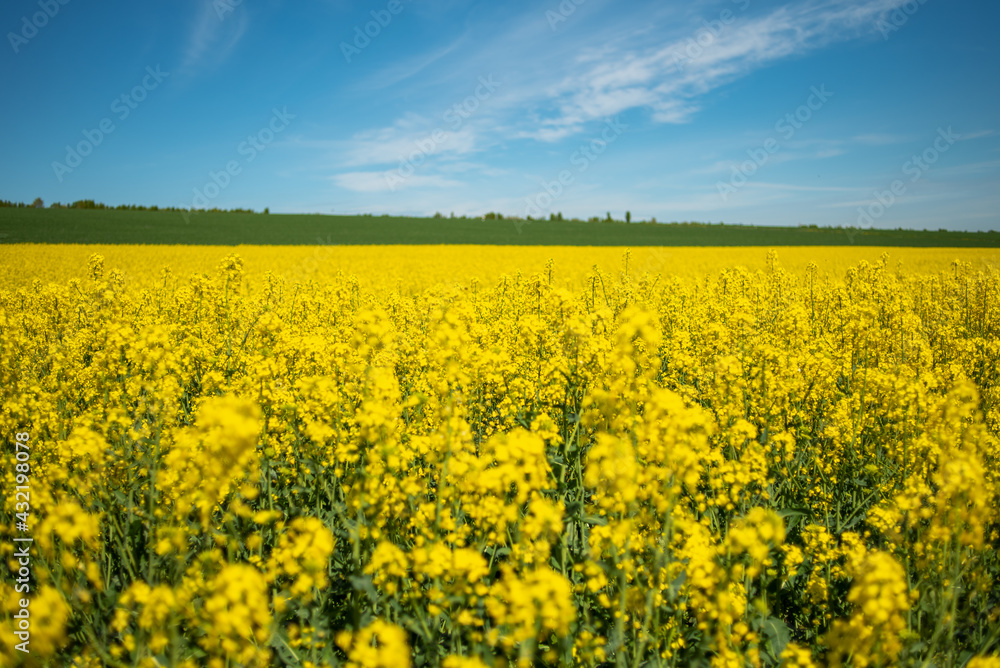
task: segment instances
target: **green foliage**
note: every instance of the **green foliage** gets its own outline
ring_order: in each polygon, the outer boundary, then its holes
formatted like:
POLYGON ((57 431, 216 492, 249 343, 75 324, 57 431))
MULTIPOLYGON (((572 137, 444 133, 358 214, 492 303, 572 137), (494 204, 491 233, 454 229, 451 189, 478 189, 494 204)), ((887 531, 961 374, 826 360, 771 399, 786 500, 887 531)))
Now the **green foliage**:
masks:
POLYGON ((54 204, 47 209, 36 209, 24 204, 0 201, 0 238, 4 243, 181 244, 227 245, 248 244, 304 245, 320 243, 335 245, 405 244, 559 245, 578 246, 830 246, 965 247, 1000 247, 1000 235, 995 232, 935 232, 912 230, 870 230, 831 228, 722 225, 691 222, 635 224, 609 223, 596 216, 586 221, 556 216, 556 220, 523 222, 494 212, 481 217, 425 218, 361 215, 323 215, 255 214, 247 210, 190 212, 186 209, 161 208, 157 211, 134 205, 121 205, 113 209, 96 203, 92 209, 79 202, 69 205, 54 204))

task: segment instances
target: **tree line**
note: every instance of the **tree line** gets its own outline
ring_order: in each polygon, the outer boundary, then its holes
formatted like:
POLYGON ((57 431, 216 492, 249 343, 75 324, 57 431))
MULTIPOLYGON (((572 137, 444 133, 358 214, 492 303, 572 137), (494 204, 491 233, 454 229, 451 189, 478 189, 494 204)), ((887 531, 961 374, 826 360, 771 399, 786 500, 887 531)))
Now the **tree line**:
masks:
MULTIPOLYGON (((59 202, 51 203, 47 208, 66 209, 73 209, 147 211, 187 212, 194 210, 182 207, 160 207, 156 205, 148 206, 132 204, 124 204, 113 206, 89 199, 64 204, 59 202)), ((42 198, 37 198, 30 204, 0 199, 0 208, 46 208, 42 198)), ((222 213, 258 213, 252 209, 236 208, 229 209, 213 208, 198 210, 203 212, 222 213)), ((261 213, 269 215, 269 208, 265 208, 261 213)))

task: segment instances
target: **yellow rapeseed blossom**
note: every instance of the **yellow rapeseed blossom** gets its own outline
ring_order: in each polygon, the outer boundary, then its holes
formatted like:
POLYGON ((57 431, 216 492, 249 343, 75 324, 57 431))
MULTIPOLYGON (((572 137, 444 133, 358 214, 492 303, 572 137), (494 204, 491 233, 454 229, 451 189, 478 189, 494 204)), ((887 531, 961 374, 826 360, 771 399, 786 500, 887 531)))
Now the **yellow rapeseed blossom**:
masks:
POLYGON ((398 626, 376 619, 369 625, 353 633, 345 631, 337 635, 336 642, 347 654, 348 661, 346 665, 350 668, 409 668, 412 664, 410 652, 405 632, 398 626))
MULTIPOLYGON (((947 665, 990 649, 1000 618, 996 597, 1000 533, 1000 271, 994 250, 837 248, 749 249, 474 247, 115 247, 0 245, 0 419, 7 448, 0 460, 0 555, 11 576, 0 584, 0 665, 271 665, 339 666, 650 665, 947 665), (25 628, 31 628, 32 655, 11 648, 25 628)), ((997 657, 979 656, 969 666, 995 666, 997 657)))
POLYGON ((166 496, 175 502, 178 515, 183 516, 190 510, 197 510, 203 527, 207 525, 210 513, 232 489, 236 481, 253 473, 257 459, 255 445, 259 430, 259 410, 251 403, 231 397, 207 399, 198 411, 196 426, 178 434, 176 442, 164 458, 164 469, 156 481, 166 496))
POLYGON ((885 665, 894 661, 901 651, 900 633, 906 626, 905 613, 910 609, 910 599, 903 569, 889 554, 872 552, 856 566, 854 580, 848 599, 855 607, 855 612, 849 620, 836 622, 830 632, 826 642, 831 651, 830 655, 831 665, 841 666, 841 656, 850 656, 856 666, 885 665))
POLYGON ((267 665, 271 652, 266 648, 271 632, 271 619, 266 581, 258 571, 248 566, 236 564, 226 566, 208 584, 200 620, 207 633, 198 641, 210 656, 221 661, 231 660, 246 665, 267 665))
POLYGON ((1000 668, 1000 656, 993 656, 989 657, 974 657, 966 664, 966 668, 1000 668))
POLYGON ((311 591, 313 587, 322 588, 326 586, 328 561, 334 549, 334 538, 331 532, 318 518, 295 518, 281 534, 278 545, 272 553, 269 565, 268 579, 272 581, 279 576, 286 576, 292 579, 290 590, 293 595, 302 596, 311 591))

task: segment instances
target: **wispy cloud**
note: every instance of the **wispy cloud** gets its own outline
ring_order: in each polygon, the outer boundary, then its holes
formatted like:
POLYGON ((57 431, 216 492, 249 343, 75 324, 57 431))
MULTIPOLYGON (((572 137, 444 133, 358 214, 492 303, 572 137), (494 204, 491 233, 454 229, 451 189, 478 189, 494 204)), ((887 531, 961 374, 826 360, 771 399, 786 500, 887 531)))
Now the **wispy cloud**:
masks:
POLYGON ((966 141, 978 139, 986 137, 996 136, 996 131, 991 129, 968 133, 964 133, 960 136, 959 141, 966 141))
POLYGON ((915 139, 909 136, 887 133, 870 133, 855 136, 851 138, 851 141, 858 144, 872 146, 881 146, 909 142, 915 139))
MULTIPOLYGON (((414 65, 394 65, 372 76, 366 85, 378 88, 407 79, 447 55, 452 59, 452 84, 470 68, 483 68, 500 61, 507 63, 505 77, 512 81, 490 101, 493 125, 482 129, 496 141, 525 138, 551 144, 586 131, 591 122, 634 109, 647 109, 653 122, 677 124, 690 122, 701 108, 704 95, 766 66, 837 43, 865 36, 878 35, 874 21, 883 14, 904 4, 906 0, 801 0, 764 13, 740 15, 711 36, 711 42, 691 58, 684 50, 701 34, 704 18, 715 18, 711 14, 680 22, 675 14, 654 15, 648 20, 658 22, 656 30, 634 28, 598 34, 582 29, 577 39, 553 40, 545 22, 520 21, 505 30, 501 27, 484 40, 468 32, 417 60, 414 65), (513 55, 523 50, 532 52, 530 58, 513 55)), ((372 147, 372 137, 359 134, 350 141, 358 147, 347 155, 399 154, 398 148, 372 147)), ((861 141, 887 141, 889 136, 866 135, 861 141)))
MULTIPOLYGON (((958 199, 962 195, 949 191, 934 191, 936 192, 914 193, 908 193, 899 200, 900 204, 912 205, 958 199)), ((818 205, 822 208, 830 208, 834 209, 843 208, 855 208, 861 206, 867 206, 872 204, 873 198, 859 200, 832 202, 818 205)))
POLYGON ((475 152, 479 134, 471 124, 454 131, 449 131, 427 122, 421 123, 419 127, 407 126, 398 122, 392 126, 359 133, 349 140, 335 143, 340 150, 340 164, 344 166, 387 164, 395 165, 415 155, 421 155, 424 161, 444 155, 462 156, 475 152))
POLYGON ((396 85, 418 74, 431 65, 452 53, 468 41, 468 34, 463 34, 443 47, 435 49, 427 53, 409 58, 400 65, 395 65, 380 72, 375 76, 369 77, 357 89, 367 91, 383 89, 396 85))
POLYGON ((182 70, 191 73, 195 68, 206 65, 215 66, 225 61, 234 50, 246 32, 248 25, 248 15, 244 6, 236 6, 229 12, 220 14, 214 2, 201 2, 201 7, 192 21, 183 55, 182 70))
MULTIPOLYGON (((753 3, 704 43, 694 57, 683 50, 696 41, 705 24, 738 4, 720 0, 697 7, 643 8, 643 14, 605 2, 593 2, 576 25, 566 24, 554 40, 548 25, 536 20, 536 7, 485 27, 469 24, 406 64, 393 62, 349 87, 382 90, 391 83, 395 100, 406 100, 406 113, 383 115, 366 129, 345 134, 332 125, 321 142, 303 138, 300 145, 317 149, 316 166, 340 192, 358 193, 359 201, 379 193, 379 207, 424 205, 469 190, 482 191, 472 209, 521 210, 525 180, 531 193, 568 163, 572 142, 591 142, 595 125, 607 118, 631 112, 628 122, 640 132, 675 137, 676 131, 664 126, 696 122, 713 92, 771 66, 853 40, 882 41, 875 24, 882 15, 905 4, 905 0, 796 0, 782 5, 753 3), (447 108, 467 97, 478 76, 493 71, 505 84, 454 133, 441 119, 447 108), (385 175, 422 151, 408 178, 390 181, 385 175), (446 130, 447 139, 422 150, 435 128, 446 130), (526 153, 536 157, 520 169, 497 169, 514 164, 526 153), (637 111, 645 112, 645 120, 634 121, 637 111)), ((634 180, 651 199, 645 202, 633 191, 618 203, 604 187, 630 168, 616 154, 587 175, 594 184, 579 180, 559 206, 598 211, 621 208, 675 211, 694 216, 722 210, 733 216, 755 216, 754 211, 843 197, 854 201, 869 194, 840 173, 852 154, 870 148, 911 143, 918 138, 879 119, 835 137, 801 137, 781 142, 781 150, 768 159, 769 168, 785 163, 816 164, 818 182, 750 184, 738 200, 721 204, 715 188, 700 188, 701 174, 726 175, 745 160, 745 148, 760 143, 725 132, 705 139, 697 127, 668 155, 657 155, 659 168, 634 180), (678 198, 662 198, 676 186, 678 198), (681 171, 664 176, 664 168, 681 171)), ((794 182, 796 171, 785 169, 771 177, 794 182)), ((766 135, 772 128, 766 123, 758 130, 766 135)), ((989 138, 990 130, 972 134, 989 138)))
POLYGON ((414 174, 401 183, 391 188, 384 172, 376 171, 357 171, 338 174, 332 177, 335 184, 340 187, 357 192, 371 193, 376 192, 388 192, 395 189, 422 187, 444 188, 461 186, 463 183, 434 174, 428 175, 414 174))
POLYGON ((758 183, 748 183, 746 188, 757 188, 796 191, 817 192, 859 192, 865 189, 857 187, 816 186, 806 186, 794 184, 760 182, 758 183))
POLYGON ((993 160, 991 161, 984 161, 946 167, 937 170, 937 175, 943 177, 950 177, 974 175, 991 173, 1000 169, 1000 160, 993 160))
POLYGON ((817 159, 824 159, 841 156, 847 152, 843 149, 837 148, 833 148, 831 149, 827 149, 821 150, 816 153, 814 157, 817 159))
POLYGON ((703 29, 700 20, 665 45, 651 45, 644 49, 622 46, 606 49, 600 62, 566 77, 548 93, 559 114, 535 130, 525 130, 520 134, 544 141, 555 141, 580 129, 583 123, 634 108, 649 108, 654 121, 668 123, 687 123, 700 108, 699 97, 767 65, 836 43, 872 33, 877 17, 903 4, 905 0, 872 0, 860 3, 848 0, 806 0, 783 6, 761 16, 741 16, 710 35, 710 43, 693 51, 688 48, 703 29))
MULTIPOLYGON (((776 165, 803 160, 822 160, 845 155, 848 151, 838 146, 830 146, 814 149, 806 145, 818 142, 796 142, 794 146, 790 143, 788 148, 768 156, 767 165, 772 167, 776 165)), ((729 175, 734 170, 738 170, 747 157, 745 153, 736 151, 737 159, 716 161, 699 168, 684 169, 684 174, 691 176, 716 175, 729 175)), ((823 141, 823 145, 837 143, 823 141)))

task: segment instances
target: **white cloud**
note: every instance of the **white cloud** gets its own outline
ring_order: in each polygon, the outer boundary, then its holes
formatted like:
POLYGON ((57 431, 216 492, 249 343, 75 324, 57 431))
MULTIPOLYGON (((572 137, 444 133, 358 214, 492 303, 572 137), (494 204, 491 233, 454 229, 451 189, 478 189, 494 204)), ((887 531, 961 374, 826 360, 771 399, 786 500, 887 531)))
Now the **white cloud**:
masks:
POLYGON ((332 177, 335 184, 339 187, 354 191, 367 193, 376 192, 389 192, 406 188, 423 187, 445 188, 462 186, 463 183, 437 175, 412 174, 407 178, 400 180, 392 180, 388 178, 386 172, 376 171, 359 171, 338 174, 332 177))
POLYGON ((221 16, 214 3, 205 1, 192 23, 184 50, 183 70, 190 70, 210 58, 213 64, 218 64, 224 61, 236 47, 244 35, 248 26, 248 17, 244 7, 237 7, 221 16))
MULTIPOLYGON (((507 139, 531 139, 551 144, 587 130, 589 123, 633 109, 647 109, 655 123, 689 123, 700 109, 702 96, 768 65, 839 42, 878 34, 874 23, 882 14, 904 4, 906 0, 802 0, 760 13, 742 13, 728 3, 715 6, 730 8, 736 18, 709 35, 703 25, 703 19, 716 20, 720 14, 691 17, 683 27, 675 14, 649 15, 646 7, 640 29, 634 20, 617 25, 609 13, 621 11, 619 5, 605 4, 599 18, 611 26, 588 30, 582 25, 553 41, 548 24, 524 18, 508 27, 497 26, 484 40, 468 32, 422 60, 414 70, 395 65, 370 77, 376 87, 410 78, 429 64, 450 56, 448 80, 433 79, 433 85, 455 90, 457 80, 473 80, 504 62, 505 85, 488 100, 490 119, 479 118, 466 143, 452 150, 459 153, 507 139)), ((412 150, 412 141, 420 136, 406 137, 396 125, 352 137, 345 145, 347 164, 376 164, 400 159, 412 150)))
POLYGON ((341 143, 340 147, 342 151, 341 164, 348 166, 383 164, 396 165, 403 161, 409 161, 415 164, 444 154, 465 155, 474 152, 477 146, 477 131, 469 124, 454 131, 448 130, 441 126, 424 125, 421 129, 401 127, 398 123, 392 126, 377 129, 357 134, 349 140, 341 143))
POLYGON ((369 77, 357 89, 362 90, 374 90, 387 88, 398 84, 418 74, 428 67, 451 53, 468 40, 468 34, 460 36, 444 47, 434 50, 427 54, 417 55, 406 59, 402 64, 390 67, 382 71, 375 76, 369 77))
MULTIPOLYGON (((508 26, 494 26, 482 37, 471 32, 432 54, 411 71, 396 64, 370 77, 378 82, 395 81, 401 96, 422 100, 421 114, 407 113, 390 124, 372 128, 349 137, 316 143, 327 153, 325 167, 350 170, 331 177, 337 186, 363 194, 424 187, 432 189, 458 186, 459 172, 484 176, 482 169, 448 169, 447 165, 472 164, 470 157, 515 138, 554 143, 591 130, 593 122, 637 109, 646 110, 654 123, 685 124, 697 116, 706 94, 772 64, 848 40, 879 35, 874 23, 882 13, 904 4, 905 0, 802 0, 777 7, 760 8, 755 4, 718 32, 695 55, 685 51, 704 29, 702 19, 717 19, 718 13, 682 19, 675 16, 615 17, 618 5, 601 4, 604 22, 591 29, 582 23, 574 34, 568 25, 555 41, 547 25, 523 16, 508 26), (477 78, 493 72, 499 62, 505 65, 498 75, 505 83, 454 133, 441 118, 450 105, 461 101, 477 78), (385 171, 363 171, 376 165, 390 171, 414 155, 414 175, 391 188, 385 171), (448 76, 432 75, 426 64, 448 61, 448 76), (435 127, 447 133, 446 138, 426 150, 435 127)), ((770 157, 773 164, 794 160, 821 159, 842 155, 851 145, 893 143, 902 139, 892 135, 869 134, 842 141, 784 142, 782 154, 770 157)), ((697 212, 721 207, 713 187, 711 194, 693 195, 690 207, 697 212)), ((786 197, 779 189, 761 188, 744 194, 745 199, 786 197)), ((698 171, 728 173, 733 163, 720 162, 698 171)), ((734 8, 721 1, 714 9, 734 8)))
POLYGON ((855 187, 815 186, 806 186, 794 184, 759 182, 749 182, 746 187, 751 188, 759 188, 798 191, 819 192, 856 192, 863 191, 863 188, 855 187))
POLYGON ((622 47, 603 50, 601 60, 586 70, 567 75, 550 94, 550 101, 561 113, 535 134, 540 139, 560 138, 578 129, 584 122, 610 116, 631 108, 649 108, 657 122, 684 123, 699 110, 698 98, 708 92, 779 60, 800 55, 825 46, 873 32, 876 18, 885 12, 904 4, 904 0, 872 0, 860 3, 847 0, 807 0, 781 7, 762 16, 752 17, 741 16, 711 33, 699 22, 667 43, 642 49, 622 47))
POLYGON ((902 135, 898 135, 886 133, 871 133, 854 136, 851 141, 858 144, 876 146, 888 145, 892 144, 903 143, 914 140, 913 138, 902 135))
POLYGON ((984 161, 934 169, 935 175, 943 177, 946 176, 950 177, 972 175, 992 173, 1000 169, 1000 160, 993 160, 991 161, 984 161))
POLYGON ((988 130, 983 130, 970 133, 964 133, 960 135, 959 140, 961 141, 965 141, 994 136, 996 133, 994 130, 990 129, 988 130))

